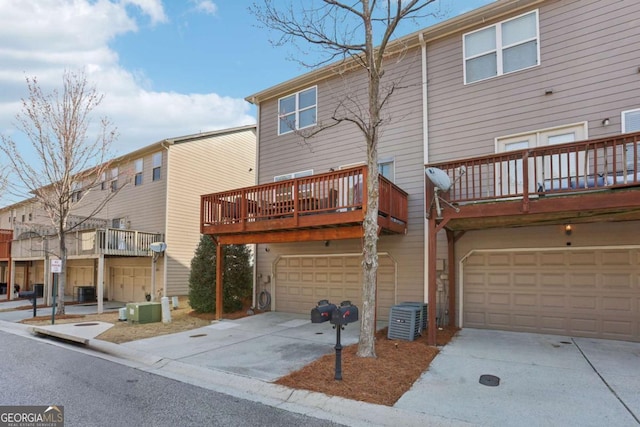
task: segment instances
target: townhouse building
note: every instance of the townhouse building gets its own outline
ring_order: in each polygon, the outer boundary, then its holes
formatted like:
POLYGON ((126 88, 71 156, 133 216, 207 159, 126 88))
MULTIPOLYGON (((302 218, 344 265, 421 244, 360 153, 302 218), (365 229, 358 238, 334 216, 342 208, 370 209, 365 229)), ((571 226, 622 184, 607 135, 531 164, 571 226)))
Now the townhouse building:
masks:
MULTIPOLYGON (((78 181, 76 189, 78 202, 69 219, 70 224, 77 226, 65 236, 68 253, 65 294, 77 300, 85 300, 88 295, 97 296, 100 311, 103 300, 126 302, 143 301, 148 297, 156 300, 163 296, 187 296, 190 264, 200 239, 199 195, 204 192, 222 190, 254 183, 256 135, 254 125, 245 126, 166 139, 121 156, 111 161, 110 170, 101 177, 101 186, 83 195, 83 183, 78 181), (155 242, 166 242, 166 249, 155 261, 149 246, 155 242), (116 193, 96 215, 88 219, 95 206, 109 192, 116 193)), ((57 258, 58 241, 51 223, 34 198, 0 209, 0 227, 12 233, 10 258, 0 259, 0 273, 10 289, 16 284, 23 290, 36 290, 49 300, 51 296, 52 278, 49 260, 57 258)))
MULTIPOLYGON (((438 322, 462 326, 640 341, 639 197, 637 167, 640 124, 638 46, 640 6, 632 2, 549 0, 500 0, 398 39, 390 47, 383 84, 398 83, 386 109, 378 149, 380 178, 379 253, 377 319, 387 319, 390 306, 405 301, 423 301, 429 304, 430 336, 438 322), (429 173, 438 170, 447 175, 450 184, 436 190, 429 173)), ((295 132, 327 125, 346 100, 366 100, 366 74, 348 61, 320 68, 247 97, 258 109, 257 185, 202 195, 201 231, 222 243, 256 243, 256 285, 259 296, 268 293, 272 310, 307 313, 320 299, 361 301, 362 221, 366 203, 366 145, 357 127, 343 122, 306 140, 295 132)))

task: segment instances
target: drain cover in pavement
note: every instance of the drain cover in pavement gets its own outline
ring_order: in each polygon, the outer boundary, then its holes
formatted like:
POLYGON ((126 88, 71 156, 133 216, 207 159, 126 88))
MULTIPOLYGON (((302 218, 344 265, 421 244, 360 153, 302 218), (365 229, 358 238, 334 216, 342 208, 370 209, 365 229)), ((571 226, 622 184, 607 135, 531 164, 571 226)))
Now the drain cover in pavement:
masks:
POLYGON ((488 375, 486 374, 480 376, 479 383, 486 386, 498 386, 500 382, 500 378, 496 376, 492 375, 488 375))
POLYGON ((97 323, 80 323, 78 324, 73 325, 75 326, 95 326, 99 324, 97 323))

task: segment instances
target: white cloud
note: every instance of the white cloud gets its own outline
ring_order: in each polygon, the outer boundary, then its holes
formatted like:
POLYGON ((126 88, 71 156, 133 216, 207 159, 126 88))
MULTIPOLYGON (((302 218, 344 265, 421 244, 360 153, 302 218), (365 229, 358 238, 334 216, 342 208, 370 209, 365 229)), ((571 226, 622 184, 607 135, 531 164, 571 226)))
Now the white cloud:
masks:
POLYGON ((141 9, 143 13, 147 14, 151 19, 153 24, 165 22, 168 20, 166 16, 162 5, 161 0, 124 0, 124 3, 135 5, 141 9))
MULTIPOLYGON (((119 155, 166 138, 253 123, 255 119, 250 113, 250 106, 243 99, 224 97, 214 94, 187 94, 153 91, 153 84, 143 69, 127 70, 120 64, 118 54, 108 45, 114 38, 127 33, 139 31, 137 19, 147 15, 152 23, 160 25, 168 20, 160 0, 0 0, 0 110, 0 132, 11 134, 15 115, 19 112, 20 98, 27 96, 25 77, 36 77, 45 91, 60 87, 64 70, 85 69, 88 79, 105 97, 98 114, 107 116, 118 128, 120 136, 114 148, 119 155)), ((216 13, 216 5, 209 1, 200 1, 197 6, 205 13, 216 13)))
POLYGON ((210 0, 190 0, 195 6, 196 11, 211 15, 216 15, 218 8, 214 2, 210 0))

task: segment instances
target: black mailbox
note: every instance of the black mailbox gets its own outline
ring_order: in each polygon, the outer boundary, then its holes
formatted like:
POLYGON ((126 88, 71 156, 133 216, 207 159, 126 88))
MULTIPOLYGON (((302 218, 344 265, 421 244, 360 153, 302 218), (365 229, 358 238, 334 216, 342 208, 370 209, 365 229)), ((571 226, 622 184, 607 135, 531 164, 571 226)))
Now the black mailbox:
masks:
POLYGON ((335 304, 331 304, 328 300, 322 300, 318 302, 316 307, 311 310, 311 323, 322 323, 328 321, 332 319, 332 314, 336 309, 335 304))
POLYGON ((36 294, 35 293, 34 291, 21 291, 23 292, 19 292, 19 298, 23 298, 34 299, 36 294))
POLYGON ((343 301, 340 306, 335 309, 332 315, 331 323, 338 325, 344 325, 358 321, 358 308, 350 303, 352 301, 343 301))

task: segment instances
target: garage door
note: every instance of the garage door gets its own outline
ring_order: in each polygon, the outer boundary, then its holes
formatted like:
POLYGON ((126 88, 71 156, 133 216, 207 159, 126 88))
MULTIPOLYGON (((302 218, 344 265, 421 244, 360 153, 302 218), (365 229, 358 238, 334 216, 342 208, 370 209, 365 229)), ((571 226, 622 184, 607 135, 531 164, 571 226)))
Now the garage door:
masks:
POLYGON ((133 266, 129 267, 118 267, 110 267, 111 284, 111 296, 112 300, 122 302, 145 302, 145 294, 151 292, 151 267, 137 267, 133 266))
POLYGON ((483 328, 636 341, 640 341, 640 249, 626 249, 607 249, 517 252, 479 252, 468 257, 464 264, 463 285, 463 327, 483 328))
MULTIPOLYGON (((348 300, 361 309, 362 305, 361 291, 362 287, 361 255, 352 256, 321 256, 287 257, 280 258, 276 265, 275 275, 276 279, 275 310, 294 313, 309 314, 311 309, 316 306, 319 300, 326 299, 335 304, 348 300)), ((377 319, 386 321, 391 306, 395 304, 395 264, 389 256, 380 254, 378 272, 377 301, 377 319)))

